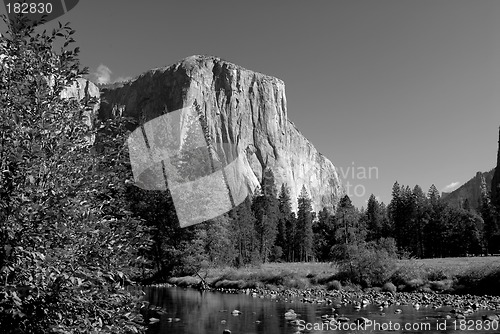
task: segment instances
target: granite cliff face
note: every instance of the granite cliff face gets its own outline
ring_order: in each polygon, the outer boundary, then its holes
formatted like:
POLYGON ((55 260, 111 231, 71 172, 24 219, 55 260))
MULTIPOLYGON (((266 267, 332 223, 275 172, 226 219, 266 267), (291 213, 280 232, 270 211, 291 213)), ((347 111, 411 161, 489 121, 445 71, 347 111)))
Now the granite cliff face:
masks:
POLYGON ((495 169, 493 169, 488 172, 477 172, 475 177, 471 179, 457 189, 451 192, 447 193, 442 193, 442 197, 443 201, 454 206, 458 207, 462 206, 465 200, 468 200, 472 208, 476 208, 479 206, 481 195, 481 188, 483 183, 485 183, 487 190, 490 191, 491 189, 491 185, 495 169))
POLYGON ((168 112, 191 106, 196 101, 206 119, 211 138, 217 142, 234 144, 241 154, 245 154, 248 162, 241 182, 245 182, 252 191, 261 183, 264 169, 270 168, 274 173, 278 190, 282 183, 289 185, 294 211, 297 207, 297 197, 304 184, 311 198, 314 210, 318 211, 325 207, 332 212, 343 193, 340 179, 334 165, 316 150, 287 117, 287 107, 284 82, 278 79, 248 70, 215 57, 205 56, 191 56, 174 65, 149 71, 130 82, 102 89, 99 116, 104 119, 119 114, 138 118, 142 124, 168 112))
POLYGON ((84 116, 82 120, 87 126, 92 127, 93 125, 92 119, 97 116, 99 110, 100 92, 97 86, 93 83, 87 80, 82 78, 76 79, 71 86, 67 87, 60 93, 60 97, 66 99, 74 98, 79 101, 83 101, 86 106, 82 116, 84 116), (92 102, 91 99, 95 99, 97 103, 92 102))

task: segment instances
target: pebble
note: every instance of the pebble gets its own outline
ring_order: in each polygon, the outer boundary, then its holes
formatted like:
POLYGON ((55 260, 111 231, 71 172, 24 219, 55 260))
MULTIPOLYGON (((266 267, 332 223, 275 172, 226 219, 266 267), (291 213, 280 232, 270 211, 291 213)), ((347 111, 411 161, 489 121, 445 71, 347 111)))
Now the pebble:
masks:
POLYGON ((289 309, 284 315, 286 319, 291 320, 296 318, 297 316, 297 315, 293 309, 289 309))
POLYGON ((353 291, 337 290, 327 291, 318 287, 306 289, 287 289, 271 290, 262 288, 246 289, 235 289, 215 288, 210 290, 235 294, 242 293, 257 297, 263 298, 267 296, 274 299, 284 301, 285 299, 290 303, 297 301, 314 304, 327 304, 337 309, 347 304, 353 304, 356 309, 362 305, 374 304, 385 308, 391 305, 413 305, 416 309, 420 307, 427 307, 435 309, 443 307, 451 307, 457 310, 461 310, 461 314, 466 315, 479 310, 491 310, 497 313, 500 308, 500 296, 456 295, 432 292, 396 292, 395 294, 373 290, 361 291, 353 291))
POLYGON ((500 315, 491 314, 489 315, 483 315, 482 320, 485 321, 500 321, 500 315))

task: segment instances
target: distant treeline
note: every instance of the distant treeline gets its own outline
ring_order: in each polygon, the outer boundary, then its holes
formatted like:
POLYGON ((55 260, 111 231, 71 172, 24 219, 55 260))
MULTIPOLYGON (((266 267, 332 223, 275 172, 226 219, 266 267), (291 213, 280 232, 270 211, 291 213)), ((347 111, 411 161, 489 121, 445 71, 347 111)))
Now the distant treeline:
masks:
POLYGON ((500 233, 498 213, 484 185, 479 206, 476 210, 466 202, 460 207, 451 206, 442 201, 436 187, 432 185, 426 195, 418 185, 412 188, 395 183, 392 190, 392 199, 389 205, 379 202, 374 195, 370 196, 366 208, 360 210, 354 207, 347 195, 341 198, 333 215, 326 208, 317 213, 312 210, 311 201, 304 186, 298 197, 298 211, 293 213, 288 187, 283 183, 278 193, 272 171, 266 168, 261 187, 243 203, 230 212, 210 221, 183 229, 178 227, 173 204, 166 193, 146 191, 135 188, 131 193, 132 211, 153 226, 158 232, 154 237, 155 241, 154 254, 155 271, 162 277, 189 274, 203 266, 240 266, 265 262, 332 261, 336 259, 335 254, 336 246, 375 243, 383 245, 389 252, 395 252, 403 257, 429 258, 436 257, 448 257, 500 253, 500 233))

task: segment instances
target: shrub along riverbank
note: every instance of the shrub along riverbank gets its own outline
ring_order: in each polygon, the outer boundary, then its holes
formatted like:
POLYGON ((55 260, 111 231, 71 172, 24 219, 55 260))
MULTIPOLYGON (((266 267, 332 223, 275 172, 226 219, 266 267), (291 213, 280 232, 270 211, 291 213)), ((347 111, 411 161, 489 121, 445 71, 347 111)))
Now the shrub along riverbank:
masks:
POLYGON ((262 288, 270 290, 301 289, 343 290, 350 291, 375 290, 394 292, 415 292, 461 294, 491 295, 500 296, 500 257, 470 257, 463 258, 428 259, 416 260, 398 260, 395 267, 390 272, 386 273, 387 280, 376 285, 364 286, 354 283, 355 279, 335 265, 326 263, 270 263, 254 267, 236 268, 222 268, 202 270, 199 276, 176 277, 168 279, 168 283, 183 287, 197 287, 203 279, 211 288, 234 289, 245 289, 262 288))

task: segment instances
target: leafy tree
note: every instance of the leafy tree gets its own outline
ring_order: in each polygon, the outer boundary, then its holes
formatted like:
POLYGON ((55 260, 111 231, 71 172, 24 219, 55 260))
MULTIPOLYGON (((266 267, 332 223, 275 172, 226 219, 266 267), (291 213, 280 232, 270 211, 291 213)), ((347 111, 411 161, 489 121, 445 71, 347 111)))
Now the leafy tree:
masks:
POLYGON ((387 282, 393 273, 396 267, 396 259, 395 254, 390 252, 385 246, 373 241, 371 242, 363 242, 355 244, 343 244, 334 246, 333 259, 339 266, 340 275, 343 276, 352 283, 360 284, 364 287, 379 286, 387 282))
POLYGON ((482 234, 483 226, 483 220, 476 214, 463 209, 450 206, 447 206, 443 213, 444 224, 446 227, 446 233, 443 242, 445 246, 444 256, 465 256, 469 254, 481 254, 483 249, 483 238, 482 234))
POLYGON ((49 33, 37 33, 27 20, 20 19, 0 37, 1 59, 0 112, 0 162, 2 171, 0 179, 0 280, 4 283, 0 288, 0 322, 5 332, 20 333, 70 332, 75 333, 98 331, 111 333, 136 332, 142 331, 139 300, 122 287, 133 276, 138 276, 146 262, 142 255, 149 250, 149 230, 127 210, 127 204, 123 199, 126 187, 123 181, 130 172, 126 164, 126 152, 119 147, 128 133, 121 122, 110 121, 97 127, 94 133, 104 154, 97 154, 95 148, 89 146, 90 130, 81 122, 81 115, 87 106, 78 101, 60 99, 60 92, 86 71, 80 69, 78 58, 79 48, 69 49, 74 31, 67 24, 49 33), (60 53, 54 51, 54 45, 60 42, 63 46, 60 53))

